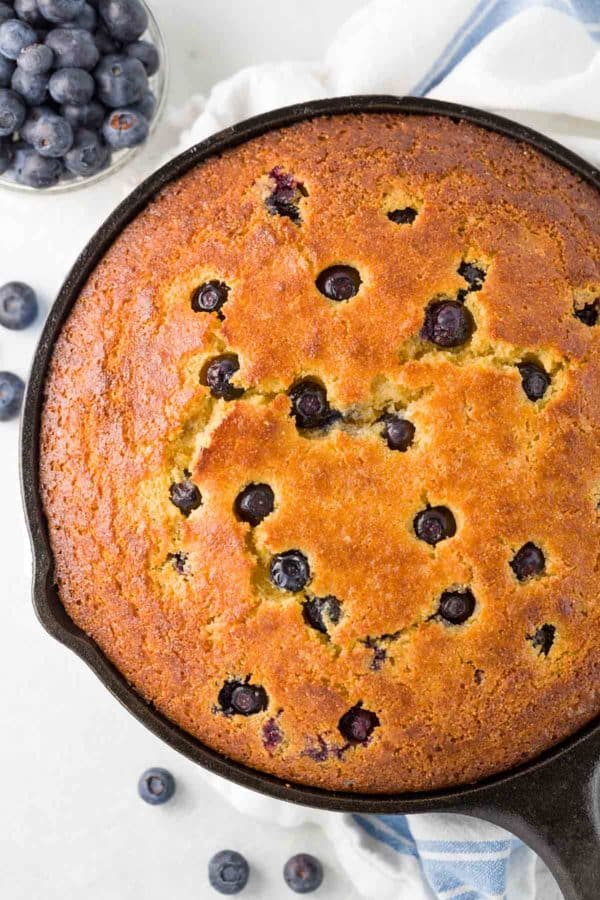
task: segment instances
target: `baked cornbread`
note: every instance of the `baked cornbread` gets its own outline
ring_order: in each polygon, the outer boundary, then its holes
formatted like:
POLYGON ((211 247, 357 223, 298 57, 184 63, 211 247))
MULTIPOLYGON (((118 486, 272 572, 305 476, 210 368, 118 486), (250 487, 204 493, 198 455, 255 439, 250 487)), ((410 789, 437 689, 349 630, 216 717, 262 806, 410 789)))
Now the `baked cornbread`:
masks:
POLYGON ((199 166, 164 190, 113 244, 84 289, 56 344, 47 385, 41 437, 41 483, 62 602, 71 618, 94 639, 144 698, 200 741, 236 760, 291 781, 359 792, 415 791, 475 781, 525 761, 576 730, 600 711, 600 200, 594 188, 529 146, 466 123, 434 116, 359 114, 319 118, 266 134, 199 166))

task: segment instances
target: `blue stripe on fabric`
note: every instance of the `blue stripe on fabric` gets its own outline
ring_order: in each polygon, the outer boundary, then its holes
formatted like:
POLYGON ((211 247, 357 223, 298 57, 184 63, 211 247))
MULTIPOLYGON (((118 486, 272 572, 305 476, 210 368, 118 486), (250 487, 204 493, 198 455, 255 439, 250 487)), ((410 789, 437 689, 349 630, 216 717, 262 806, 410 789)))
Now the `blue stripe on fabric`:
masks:
MULTIPOLYGON (((542 6, 555 9, 579 18, 591 27, 600 21, 600 4, 595 0, 480 0, 464 23, 455 33, 441 54, 425 75, 410 93, 414 96, 424 96, 441 82, 464 57, 470 52, 491 32, 519 13, 527 9, 542 6)), ((595 29, 590 31, 592 37, 598 39, 599 36, 595 29)))
POLYGON ((512 841, 508 837, 507 839, 492 841, 462 841, 436 840, 430 839, 418 841, 419 848, 424 851, 463 853, 476 852, 497 853, 508 852, 512 841))
POLYGON ((421 858, 421 863, 426 877, 433 890, 438 893, 461 887, 479 892, 484 897, 488 896, 495 897, 504 893, 506 889, 506 884, 508 857, 500 860, 467 861, 461 860, 453 861, 449 858, 442 861, 434 861, 421 858))
POLYGON ((410 830, 406 817, 399 815, 380 815, 375 817, 385 825, 390 828, 412 845, 415 845, 415 840, 410 830))
MULTIPOLYGON (((393 833, 378 826, 376 822, 377 817, 368 817, 355 814, 352 818, 373 838, 380 841, 400 854, 415 857, 418 855, 414 842, 395 835, 393 833)), ((396 818, 405 818, 400 816, 396 818)))

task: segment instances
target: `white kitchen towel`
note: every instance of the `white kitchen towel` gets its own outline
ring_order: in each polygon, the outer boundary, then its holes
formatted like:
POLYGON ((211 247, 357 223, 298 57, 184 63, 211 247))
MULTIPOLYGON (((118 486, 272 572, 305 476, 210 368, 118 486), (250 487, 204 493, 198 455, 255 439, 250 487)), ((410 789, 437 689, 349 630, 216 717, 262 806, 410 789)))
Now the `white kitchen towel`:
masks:
MULTIPOLYGON (((414 94, 490 109, 540 130, 600 165, 600 11, 600 0, 425 0, 374 0, 351 18, 339 31, 322 62, 287 62, 247 68, 214 87, 207 99, 195 96, 173 121, 183 131, 179 151, 238 121, 278 107, 317 98, 363 93, 414 94)), ((303 810, 255 795, 214 778, 214 786, 229 797, 232 804, 251 815, 288 826, 311 820, 324 828, 359 892, 366 898, 389 900, 556 900, 562 896, 544 865, 520 842, 496 826, 465 817, 445 815, 399 816, 347 816, 303 810)))

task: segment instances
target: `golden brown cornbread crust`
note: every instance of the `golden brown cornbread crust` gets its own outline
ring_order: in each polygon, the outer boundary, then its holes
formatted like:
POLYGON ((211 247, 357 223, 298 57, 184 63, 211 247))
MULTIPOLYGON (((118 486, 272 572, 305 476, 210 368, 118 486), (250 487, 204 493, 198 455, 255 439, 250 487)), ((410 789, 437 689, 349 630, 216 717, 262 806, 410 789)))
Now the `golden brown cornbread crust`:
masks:
POLYGON ((180 726, 225 755, 286 779, 339 790, 386 792, 422 790, 477 780, 528 759, 571 733, 600 711, 600 512, 600 327, 586 327, 572 312, 600 294, 600 199, 594 189, 528 146, 447 118, 371 114, 320 118, 263 136, 200 166, 165 190, 122 234, 93 274, 59 337, 47 385, 41 440, 41 482, 62 601, 73 620, 92 636, 141 694, 180 726), (436 296, 454 297, 466 283, 456 271, 464 259, 487 268, 483 289, 465 299, 478 327, 467 346, 446 352, 418 339, 426 306, 436 296), (286 391, 304 375, 319 379, 346 421, 323 434, 297 430, 286 391), (214 709, 224 681, 249 676, 268 693, 269 709, 256 715, 227 717, 214 709), (300 224, 267 211, 268 173, 279 165, 305 185, 300 224), (238 401, 215 400, 198 379, 206 360, 225 351, 240 357, 235 382, 247 391, 238 401), (312 582, 298 595, 279 591, 268 582, 272 554, 295 548, 311 562, 312 582), (314 286, 319 271, 338 262, 357 267, 364 281, 357 296, 342 304, 327 300, 314 286), (236 495, 249 482, 267 482, 275 492, 276 510, 254 529, 232 512, 236 495), (457 520, 457 535, 432 547, 415 537, 412 518, 427 504, 449 506, 457 520), (458 628, 433 617, 444 589, 468 585, 478 601, 474 616, 458 628), (358 701, 380 718, 369 743, 345 749, 337 722, 358 701), (304 597, 337 596, 344 615, 328 639, 302 619, 304 597), (415 444, 405 453, 390 450, 381 435, 380 415, 399 410, 416 425, 415 444), (190 297, 199 284, 215 277, 231 286, 223 317, 192 311, 190 297), (528 540, 544 549, 545 575, 520 584, 508 563, 528 540), (534 357, 553 377, 544 400, 533 403, 525 395, 516 363, 534 357), (169 488, 189 469, 203 503, 187 519, 169 500, 169 488), (366 639, 391 634, 386 659, 377 672, 366 639), (556 627, 554 643, 546 657, 529 638, 545 623, 556 627), (413 225, 396 225, 385 213, 408 204, 419 209, 413 225), (264 726, 275 719, 283 741, 266 749, 264 726), (179 573, 168 556, 187 553, 187 573, 179 573))

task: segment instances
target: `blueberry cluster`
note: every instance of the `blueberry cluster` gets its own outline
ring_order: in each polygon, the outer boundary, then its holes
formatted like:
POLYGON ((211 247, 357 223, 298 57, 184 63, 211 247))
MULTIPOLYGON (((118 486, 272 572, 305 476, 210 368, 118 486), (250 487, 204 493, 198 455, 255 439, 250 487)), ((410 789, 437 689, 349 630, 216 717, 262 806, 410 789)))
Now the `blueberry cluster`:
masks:
POLYGON ((39 189, 50 187, 69 177, 89 177, 109 166, 113 152, 138 146, 147 139, 157 102, 148 81, 160 68, 159 53, 153 44, 141 38, 148 26, 148 15, 140 0, 0 0, 0 175, 5 173, 18 183, 39 189))
MULTIPOLYGON (((35 293, 29 285, 21 282, 10 282, 0 287, 0 325, 11 330, 23 330, 33 323, 38 314, 38 301, 35 293)), ((25 385, 20 377, 10 371, 1 371, 0 376, 0 421, 7 421, 18 416, 23 400, 25 385)), ((0 2, 0 19, 2 14, 2 6, 0 2)))
MULTIPOLYGON (((234 895, 239 893, 246 887, 250 874, 250 867, 245 857, 237 851, 223 850, 214 855, 210 860, 208 866, 209 881, 214 890, 223 895, 234 895)), ((320 861, 310 854, 301 853, 293 856, 286 862, 283 871, 283 876, 287 885, 293 892, 301 894, 312 893, 319 888, 323 880, 323 867, 320 861)))

